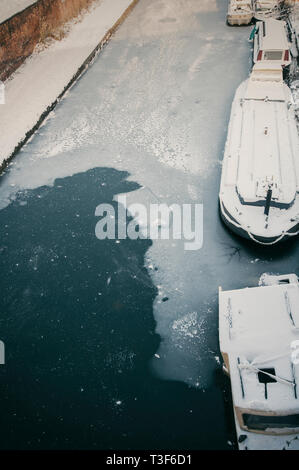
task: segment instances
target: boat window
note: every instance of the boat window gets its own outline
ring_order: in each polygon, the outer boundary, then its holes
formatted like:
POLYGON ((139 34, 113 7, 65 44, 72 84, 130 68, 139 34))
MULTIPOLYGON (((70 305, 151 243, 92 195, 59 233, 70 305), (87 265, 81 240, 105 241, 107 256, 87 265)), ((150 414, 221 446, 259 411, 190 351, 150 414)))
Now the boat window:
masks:
POLYGON ((275 378, 275 369, 273 368, 263 368, 265 369, 260 369, 260 371, 258 373, 258 378, 259 382, 265 385, 265 399, 268 399, 268 393, 267 384, 272 383, 276 383, 277 381, 275 378))
POLYGON ((249 429, 255 430, 264 431, 272 429, 295 428, 299 428, 299 414, 288 415, 284 416, 274 416, 256 415, 244 413, 243 418, 244 425, 249 429))
POLYGON ((264 60, 282 60, 282 51, 265 51, 264 54, 264 60))
POLYGON ((269 383, 274 383, 278 381, 275 378, 268 375, 266 374, 270 374, 274 376, 275 376, 275 369, 273 368, 263 368, 265 369, 260 369, 259 373, 258 371, 258 376, 259 382, 264 384, 269 383))
POLYGON ((283 279, 281 279, 279 280, 279 284, 290 284, 290 280, 287 278, 283 279))

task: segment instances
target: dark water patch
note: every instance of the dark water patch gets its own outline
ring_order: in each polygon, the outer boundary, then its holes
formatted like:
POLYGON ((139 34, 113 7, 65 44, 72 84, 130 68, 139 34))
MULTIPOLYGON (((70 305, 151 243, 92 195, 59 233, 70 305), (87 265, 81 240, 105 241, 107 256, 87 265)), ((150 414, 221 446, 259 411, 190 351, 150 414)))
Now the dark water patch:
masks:
MULTIPOLYGON (((56 181, 54 186, 19 193, 17 199, 0 213, 1 261, 0 336, 6 346, 6 365, 0 367, 0 409, 1 413, 0 444, 1 449, 138 448, 171 448, 175 449, 210 448, 228 448, 220 386, 203 391, 193 390, 182 383, 159 381, 150 373, 149 362, 159 346, 159 337, 155 333, 156 326, 153 315, 153 304, 157 291, 144 266, 144 257, 152 242, 148 240, 98 240, 95 235, 95 209, 101 203, 110 203, 117 209, 114 196, 120 193, 134 191, 140 187, 137 183, 127 181, 128 173, 105 168, 98 168, 56 181)), ((126 224, 132 219, 128 215, 126 224)))

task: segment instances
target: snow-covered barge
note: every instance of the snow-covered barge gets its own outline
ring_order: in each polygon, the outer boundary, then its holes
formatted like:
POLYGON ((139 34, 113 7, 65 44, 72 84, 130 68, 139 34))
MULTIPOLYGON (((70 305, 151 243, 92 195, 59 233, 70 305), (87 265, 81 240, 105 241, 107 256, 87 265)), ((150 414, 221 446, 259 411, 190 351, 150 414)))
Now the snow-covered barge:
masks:
POLYGON ((262 275, 259 287, 227 291, 219 290, 219 327, 220 347, 224 363, 224 370, 230 376, 235 420, 239 449, 265 449, 299 449, 299 287, 297 275, 292 274, 283 276, 262 275))
POLYGON ((261 244, 270 245, 299 234, 299 141, 291 92, 289 88, 283 81, 281 65, 262 62, 255 65, 250 77, 239 86, 233 102, 223 162, 219 199, 222 219, 235 233, 261 244))
POLYGON ((254 0, 254 15, 255 19, 260 20, 264 20, 268 18, 279 18, 281 14, 283 6, 283 0, 254 0))
POLYGON ((227 16, 227 23, 230 25, 246 25, 250 24, 253 18, 253 4, 252 0, 230 0, 229 2, 227 16))
POLYGON ((228 6, 227 17, 227 23, 230 25, 246 25, 250 24, 254 20, 265 20, 269 18, 274 18, 279 19, 283 12, 283 0, 229 0, 228 6))

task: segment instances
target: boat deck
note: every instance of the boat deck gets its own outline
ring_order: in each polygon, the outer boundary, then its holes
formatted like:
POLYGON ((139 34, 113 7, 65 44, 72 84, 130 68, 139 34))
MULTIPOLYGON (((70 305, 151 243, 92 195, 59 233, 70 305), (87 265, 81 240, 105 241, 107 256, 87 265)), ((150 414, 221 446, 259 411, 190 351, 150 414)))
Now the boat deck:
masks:
POLYGON ((291 130, 292 123, 289 119, 285 85, 274 83, 271 87, 265 88, 264 84, 258 85, 253 89, 246 85, 245 98, 240 106, 241 95, 239 101, 236 105, 229 136, 227 152, 230 157, 227 162, 225 185, 236 185, 239 196, 244 203, 253 204, 265 199, 267 190, 262 187, 268 182, 273 184, 273 199, 283 206, 288 206, 292 204, 299 189, 299 150, 294 134, 295 128, 291 130), (266 98, 266 91, 270 97, 266 98))
MULTIPOLYGON (((251 416, 256 414, 272 416, 274 415, 293 416, 296 423, 295 428, 298 429, 299 401, 299 364, 295 364, 292 346, 299 345, 299 286, 297 282, 288 284, 274 285, 219 292, 219 320, 220 348, 227 365, 230 374, 234 407, 238 434, 246 433, 239 424, 238 418, 239 413, 247 411, 251 416)), ((254 445, 259 447, 260 443, 271 448, 271 437, 264 434, 256 436, 255 432, 249 432, 250 439, 254 441, 254 445)), ((278 434, 288 434, 293 437, 294 430, 277 428, 275 438, 279 439, 279 445, 284 445, 285 437, 278 434)))

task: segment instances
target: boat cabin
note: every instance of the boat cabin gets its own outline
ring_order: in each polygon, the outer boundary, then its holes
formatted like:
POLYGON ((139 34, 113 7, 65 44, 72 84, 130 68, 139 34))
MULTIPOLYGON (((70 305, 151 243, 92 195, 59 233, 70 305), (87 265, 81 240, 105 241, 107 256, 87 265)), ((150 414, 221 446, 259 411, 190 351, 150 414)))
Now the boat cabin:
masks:
POLYGON ((286 85, 284 85, 281 65, 274 62, 264 62, 256 63, 253 68, 243 99, 242 106, 244 127, 239 145, 239 152, 240 158, 238 166, 238 175, 236 187, 239 196, 243 204, 261 205, 265 202, 269 189, 271 190, 271 204, 281 208, 290 208, 294 203, 299 186, 298 161, 295 157, 297 152, 292 141, 288 140, 289 134, 289 121, 286 114, 288 107, 286 92, 286 85))
POLYGON ((253 59, 254 63, 265 61, 270 61, 279 64, 283 67, 290 66, 291 62, 290 44, 288 40, 288 35, 286 22, 270 18, 264 21, 258 21, 255 26, 253 31, 254 45, 253 59))

